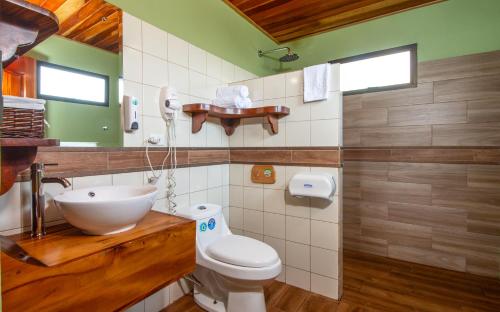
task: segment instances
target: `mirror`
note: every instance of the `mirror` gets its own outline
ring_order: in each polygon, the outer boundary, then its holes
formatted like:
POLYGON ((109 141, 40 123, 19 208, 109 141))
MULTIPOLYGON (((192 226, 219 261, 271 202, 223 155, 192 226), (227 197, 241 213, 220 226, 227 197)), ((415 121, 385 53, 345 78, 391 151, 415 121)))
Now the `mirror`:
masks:
POLYGON ((119 99, 119 87, 121 72, 121 35, 122 13, 120 9, 112 4, 100 1, 82 1, 60 0, 49 1, 29 0, 28 2, 41 6, 55 13, 59 20, 60 29, 57 35, 53 35, 4 69, 4 78, 2 89, 5 95, 46 99, 45 110, 46 127, 45 137, 60 139, 62 146, 91 146, 116 147, 122 145, 121 117, 119 99))

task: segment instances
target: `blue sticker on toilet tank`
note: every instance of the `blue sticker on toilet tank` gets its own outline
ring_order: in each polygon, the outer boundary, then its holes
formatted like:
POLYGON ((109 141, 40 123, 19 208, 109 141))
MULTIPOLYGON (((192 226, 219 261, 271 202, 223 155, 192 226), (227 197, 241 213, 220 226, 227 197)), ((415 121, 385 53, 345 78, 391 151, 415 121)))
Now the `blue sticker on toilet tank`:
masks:
POLYGON ((212 230, 215 228, 216 223, 214 218, 210 218, 212 219, 209 219, 208 223, 208 227, 211 231, 212 230))
POLYGON ((306 184, 308 183, 304 184, 304 188, 311 188, 314 186, 311 184, 306 184))
POLYGON ((207 224, 204 222, 200 224, 200 231, 203 232, 207 230, 207 224))

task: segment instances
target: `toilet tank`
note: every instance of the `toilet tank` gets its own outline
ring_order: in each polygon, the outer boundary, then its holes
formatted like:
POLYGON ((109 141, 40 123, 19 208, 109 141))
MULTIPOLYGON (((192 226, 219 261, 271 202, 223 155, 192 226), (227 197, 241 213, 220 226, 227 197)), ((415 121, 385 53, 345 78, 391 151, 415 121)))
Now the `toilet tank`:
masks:
POLYGON ((219 237, 230 234, 229 230, 224 219, 221 206, 207 203, 208 204, 200 204, 177 209, 177 215, 183 217, 194 220, 196 220, 197 242, 203 249, 219 237))

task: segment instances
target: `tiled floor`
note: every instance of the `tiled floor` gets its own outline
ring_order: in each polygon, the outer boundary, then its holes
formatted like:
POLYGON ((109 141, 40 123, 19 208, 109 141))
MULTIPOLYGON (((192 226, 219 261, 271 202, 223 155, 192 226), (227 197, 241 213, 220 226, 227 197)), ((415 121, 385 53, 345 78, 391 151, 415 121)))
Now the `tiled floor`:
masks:
MULTIPOLYGON (((344 251, 344 295, 340 302, 311 293, 295 287, 278 282, 273 282, 265 288, 267 306, 269 312, 302 312, 343 311, 434 311, 438 312, 453 311, 500 311, 500 279, 493 279, 457 272, 355 252, 344 251)), ((194 302, 191 296, 185 296, 166 309, 165 312, 181 312, 202 311, 194 302)))

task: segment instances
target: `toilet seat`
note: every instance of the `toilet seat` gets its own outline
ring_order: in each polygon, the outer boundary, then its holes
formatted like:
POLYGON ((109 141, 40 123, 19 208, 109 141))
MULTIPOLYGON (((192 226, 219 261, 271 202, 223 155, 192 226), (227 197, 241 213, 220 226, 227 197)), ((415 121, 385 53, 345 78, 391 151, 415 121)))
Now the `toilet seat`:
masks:
POLYGON ((221 262, 233 265, 251 268, 261 268, 270 266, 274 264, 279 260, 279 256, 273 248, 266 244, 254 239, 248 237, 237 235, 227 235, 217 240, 208 246, 206 250, 207 255, 212 258, 221 262))

